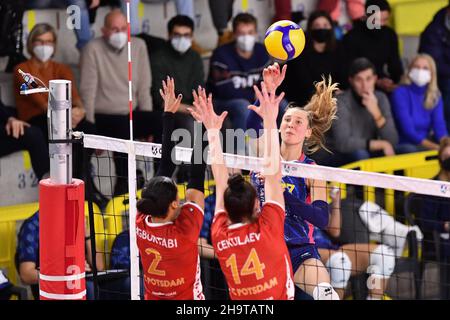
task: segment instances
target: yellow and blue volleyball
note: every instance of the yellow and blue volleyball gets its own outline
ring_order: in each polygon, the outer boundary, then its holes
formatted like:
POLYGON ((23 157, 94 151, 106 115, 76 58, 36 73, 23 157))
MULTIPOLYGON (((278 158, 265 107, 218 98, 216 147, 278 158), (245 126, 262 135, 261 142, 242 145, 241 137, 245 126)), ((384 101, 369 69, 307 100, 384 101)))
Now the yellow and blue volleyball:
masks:
POLYGON ((289 20, 281 20, 271 25, 266 31, 264 43, 267 51, 273 58, 284 61, 293 59, 299 56, 305 47, 305 34, 299 25, 289 20))

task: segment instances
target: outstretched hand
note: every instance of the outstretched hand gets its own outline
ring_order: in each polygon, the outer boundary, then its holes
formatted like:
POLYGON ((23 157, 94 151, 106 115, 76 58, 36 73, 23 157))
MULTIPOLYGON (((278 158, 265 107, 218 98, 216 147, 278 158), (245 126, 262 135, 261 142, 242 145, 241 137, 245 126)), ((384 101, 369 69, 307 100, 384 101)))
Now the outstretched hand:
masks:
POLYGON ((263 70, 263 80, 266 85, 267 89, 268 92, 273 93, 274 93, 284 80, 286 73, 287 65, 285 64, 280 71, 280 65, 276 62, 274 64, 267 67, 263 70))
POLYGON ((193 104, 193 108, 188 109, 191 114, 196 121, 202 122, 207 130, 211 130, 215 129, 220 130, 222 126, 224 120, 228 113, 226 111, 219 115, 214 112, 212 101, 212 95, 210 94, 207 96, 204 88, 199 87, 197 92, 193 91, 194 100, 193 104))
POLYGON ((281 101, 284 97, 284 91, 277 97, 274 91, 269 91, 264 81, 261 84, 261 92, 256 85, 254 89, 256 97, 260 102, 260 106, 251 105, 247 108, 258 114, 262 119, 267 120, 276 120, 278 115, 279 109, 279 105, 281 101))
POLYGON ((176 96, 175 98, 175 88, 174 79, 168 76, 166 80, 167 81, 162 80, 163 89, 160 89, 160 94, 164 102, 164 111, 167 112, 176 113, 178 110, 180 106, 182 98, 182 96, 180 93, 177 98, 176 96))

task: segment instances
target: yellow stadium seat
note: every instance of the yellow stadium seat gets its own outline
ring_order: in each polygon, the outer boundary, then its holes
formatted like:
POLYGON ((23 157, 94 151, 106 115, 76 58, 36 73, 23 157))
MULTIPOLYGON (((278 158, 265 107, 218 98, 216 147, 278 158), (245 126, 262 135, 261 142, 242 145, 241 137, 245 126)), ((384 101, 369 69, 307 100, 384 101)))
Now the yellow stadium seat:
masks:
POLYGON ((392 7, 392 16, 394 24, 393 25, 397 33, 402 36, 419 36, 420 34, 432 20, 434 15, 441 9, 448 5, 448 0, 428 0, 424 1, 412 0, 390 0, 392 7))
MULTIPOLYGON (((33 215, 39 208, 39 202, 24 204, 10 206, 0 207, 0 268, 5 270, 10 280, 13 284, 18 284, 18 281, 15 266, 15 255, 17 243, 17 223, 26 219, 33 215)), ((98 253, 103 251, 105 239, 102 235, 104 232, 104 223, 101 214, 96 214, 94 217, 95 230, 100 234, 96 234, 96 246, 98 253)), ((86 228, 89 228, 88 209, 88 202, 85 203, 86 228)), ((93 204, 94 213, 99 213, 101 212, 97 205, 93 204)))

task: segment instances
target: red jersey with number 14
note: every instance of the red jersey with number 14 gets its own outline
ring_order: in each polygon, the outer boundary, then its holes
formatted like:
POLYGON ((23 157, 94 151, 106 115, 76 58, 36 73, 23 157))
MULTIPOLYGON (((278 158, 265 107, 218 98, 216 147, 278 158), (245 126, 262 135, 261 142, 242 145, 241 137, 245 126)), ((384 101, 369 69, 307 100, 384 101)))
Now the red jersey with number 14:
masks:
POLYGON ((267 201, 263 206, 260 215, 255 222, 246 224, 240 223, 230 225, 227 212, 221 211, 216 213, 212 226, 212 242, 223 272, 227 281, 231 299, 240 300, 261 300, 265 299, 284 300, 292 300, 294 296, 294 285, 290 259, 284 238, 284 225, 285 211, 278 203, 267 201))
POLYGON ((194 203, 190 202, 183 205, 177 219, 173 222, 159 223, 151 223, 151 216, 138 213, 136 223, 137 243, 143 267, 145 294, 145 300, 204 300, 200 275, 200 262, 197 244, 203 221, 203 210, 194 203))

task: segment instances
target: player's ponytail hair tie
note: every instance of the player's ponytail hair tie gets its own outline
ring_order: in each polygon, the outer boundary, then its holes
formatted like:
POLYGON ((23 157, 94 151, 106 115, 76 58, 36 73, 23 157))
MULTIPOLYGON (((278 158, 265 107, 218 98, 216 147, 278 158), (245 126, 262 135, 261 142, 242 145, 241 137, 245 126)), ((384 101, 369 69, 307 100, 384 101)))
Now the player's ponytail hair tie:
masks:
POLYGON ((157 204, 156 197, 152 195, 148 195, 144 198, 141 198, 141 199, 137 201, 137 209, 140 213, 147 214, 151 214, 154 210, 157 204))
POLYGON ((253 216, 254 208, 256 197, 256 191, 254 187, 247 181, 244 178, 241 174, 235 174, 230 176, 228 180, 228 186, 224 193, 224 202, 225 208, 232 223, 238 223, 242 222, 244 218, 251 220, 253 216))

